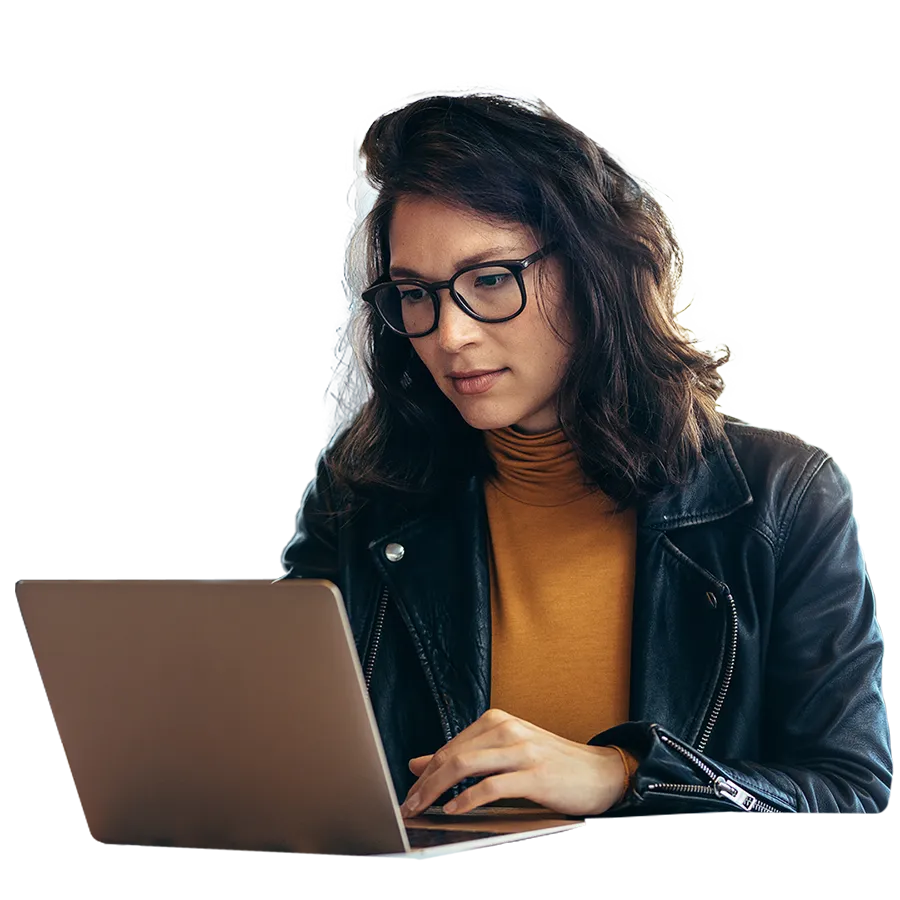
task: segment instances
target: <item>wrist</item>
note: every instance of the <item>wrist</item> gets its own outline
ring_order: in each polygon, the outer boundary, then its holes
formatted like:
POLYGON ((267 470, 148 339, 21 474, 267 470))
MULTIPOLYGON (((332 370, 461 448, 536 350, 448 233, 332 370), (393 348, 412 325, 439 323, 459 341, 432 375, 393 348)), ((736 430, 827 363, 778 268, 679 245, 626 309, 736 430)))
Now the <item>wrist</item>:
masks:
POLYGON ((600 815, 621 802, 624 798, 630 783, 631 768, 629 764, 630 754, 615 745, 590 746, 599 758, 600 789, 596 801, 596 807, 587 815, 600 815))
POLYGON ((616 745, 608 745, 608 749, 615 751, 621 767, 621 776, 617 793, 614 801, 611 806, 618 804, 624 797, 630 785, 632 768, 629 763, 629 758, 625 751, 616 745))

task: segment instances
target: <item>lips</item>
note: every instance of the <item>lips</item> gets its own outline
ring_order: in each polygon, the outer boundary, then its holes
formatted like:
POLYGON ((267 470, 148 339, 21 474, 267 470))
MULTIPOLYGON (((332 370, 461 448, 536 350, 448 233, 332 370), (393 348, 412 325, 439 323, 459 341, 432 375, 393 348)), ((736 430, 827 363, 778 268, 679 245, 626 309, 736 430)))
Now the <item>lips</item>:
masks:
POLYGON ((502 370, 498 368, 499 369, 491 370, 483 369, 467 371, 453 371, 449 373, 449 377, 466 379, 496 372, 502 370))
POLYGON ((475 394, 482 393, 490 389, 505 373, 507 369, 501 369, 481 373, 474 376, 466 377, 457 377, 451 376, 451 380, 457 393, 462 394, 475 394))

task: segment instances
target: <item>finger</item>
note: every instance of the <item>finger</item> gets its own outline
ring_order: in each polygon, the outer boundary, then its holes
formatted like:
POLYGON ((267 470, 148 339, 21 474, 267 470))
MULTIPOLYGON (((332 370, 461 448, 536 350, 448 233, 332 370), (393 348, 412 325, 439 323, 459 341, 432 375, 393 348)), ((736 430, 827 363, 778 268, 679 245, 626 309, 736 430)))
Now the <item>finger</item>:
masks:
POLYGON ((463 750, 448 757, 447 761, 428 776, 423 775, 410 792, 401 808, 402 815, 413 815, 431 805, 450 788, 465 778, 512 771, 535 765, 535 747, 526 743, 516 745, 463 750))
POLYGON ((464 791, 456 798, 446 804, 442 809, 449 814, 463 814, 486 804, 509 798, 522 798, 536 800, 530 795, 536 792, 537 782, 532 769, 520 769, 488 777, 464 791))
POLYGON ((502 710, 491 708, 432 755, 426 766, 408 792, 407 799, 414 794, 419 794, 423 780, 429 777, 457 753, 469 748, 473 741, 478 741, 476 746, 487 747, 483 740, 486 735, 493 735, 489 743, 495 746, 508 745, 522 740, 530 731, 543 730, 502 710))
POLYGON ((408 768, 415 774, 419 775, 424 771, 433 755, 432 753, 426 756, 413 758, 409 760, 408 768))

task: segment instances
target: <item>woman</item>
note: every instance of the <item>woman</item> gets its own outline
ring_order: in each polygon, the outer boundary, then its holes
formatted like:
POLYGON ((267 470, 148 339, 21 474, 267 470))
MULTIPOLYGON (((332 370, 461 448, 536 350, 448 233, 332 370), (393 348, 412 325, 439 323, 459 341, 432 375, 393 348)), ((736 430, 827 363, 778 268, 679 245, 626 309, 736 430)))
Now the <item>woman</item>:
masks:
POLYGON ((342 591, 402 811, 411 816, 440 801, 450 813, 518 797, 569 815, 738 809, 757 811, 881 811, 888 801, 892 767, 881 679, 882 643, 845 477, 826 453, 788 434, 753 427, 717 412, 722 358, 699 351, 673 317, 682 254, 659 205, 603 149, 542 105, 483 95, 424 98, 375 121, 360 150, 379 196, 349 249, 348 281, 355 286, 359 242, 366 281, 349 330, 369 395, 320 456, 282 560, 288 577, 328 578, 342 591))

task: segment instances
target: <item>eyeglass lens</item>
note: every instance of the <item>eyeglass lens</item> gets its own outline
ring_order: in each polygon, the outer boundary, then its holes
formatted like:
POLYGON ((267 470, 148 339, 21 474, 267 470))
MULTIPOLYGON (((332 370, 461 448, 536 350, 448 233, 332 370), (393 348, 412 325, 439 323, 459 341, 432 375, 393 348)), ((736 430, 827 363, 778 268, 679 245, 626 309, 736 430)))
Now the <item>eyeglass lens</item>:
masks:
MULTIPOLYGON (((487 320, 502 319, 516 314, 522 306, 523 298, 519 283, 511 270, 502 266, 486 266, 464 272, 457 277, 454 286, 456 291, 475 314, 487 320)), ((429 293, 419 285, 395 281, 381 287, 374 296, 374 301, 379 310, 392 327, 407 334, 414 335, 429 331, 435 324, 435 306, 429 293)))

